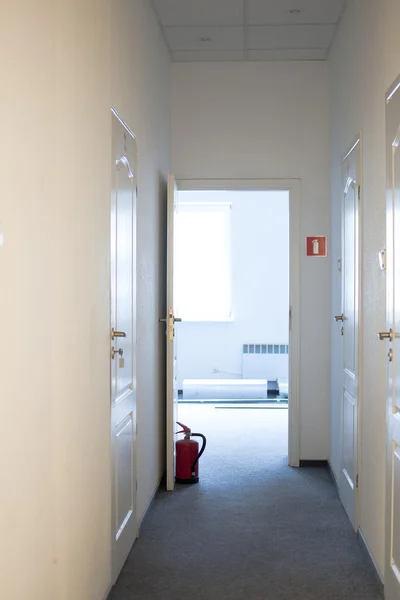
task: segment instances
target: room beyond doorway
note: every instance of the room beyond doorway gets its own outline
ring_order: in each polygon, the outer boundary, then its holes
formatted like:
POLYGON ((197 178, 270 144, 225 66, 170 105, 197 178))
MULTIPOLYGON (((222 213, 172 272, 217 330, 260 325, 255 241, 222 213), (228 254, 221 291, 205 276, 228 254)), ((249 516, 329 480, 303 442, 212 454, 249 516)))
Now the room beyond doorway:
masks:
POLYGON ((180 421, 197 431, 204 429, 205 436, 214 440, 208 453, 215 456, 219 424, 223 423, 238 444, 225 449, 236 461, 240 452, 240 441, 253 422, 258 424, 259 452, 279 447, 281 456, 287 457, 288 450, 289 326, 289 192, 285 190, 239 190, 199 191, 178 191, 175 209, 174 264, 175 312, 183 320, 176 328, 176 374, 179 404, 178 413, 180 421), (262 444, 270 435, 274 431, 275 443, 262 444))

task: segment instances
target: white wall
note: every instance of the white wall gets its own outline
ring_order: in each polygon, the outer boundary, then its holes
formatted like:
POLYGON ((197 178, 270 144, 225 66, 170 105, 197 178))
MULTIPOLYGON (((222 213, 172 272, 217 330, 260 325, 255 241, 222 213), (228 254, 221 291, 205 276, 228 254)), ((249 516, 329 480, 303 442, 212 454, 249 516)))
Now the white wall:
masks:
MULTIPOLYGON (((385 245, 385 92, 400 72, 400 41, 397 31, 400 15, 399 0, 350 0, 330 56, 331 156, 332 188, 331 221, 332 225, 332 314, 340 311, 340 276, 336 268, 336 260, 340 255, 340 159, 358 132, 362 131, 363 141, 363 325, 363 343, 361 433, 362 446, 360 479, 361 517, 361 530, 381 573, 384 567, 385 447, 385 381, 386 365, 385 346, 377 340, 377 332, 385 329, 385 276, 378 267, 378 253, 385 245)), ((332 324, 331 431, 331 463, 337 477, 340 469, 340 366, 341 348, 340 329, 332 324)))
MULTIPOLYGON (((289 272, 289 192, 223 192, 223 198, 220 192, 196 192, 195 201, 223 200, 233 203, 230 214, 231 228, 231 280, 233 321, 216 323, 183 323, 176 326, 178 346, 177 375, 179 389, 182 389, 182 382, 184 378, 227 379, 242 376, 242 347, 244 343, 265 343, 288 344, 289 272)), ((179 192, 179 201, 190 201, 194 196, 189 192, 179 192)))
POLYGON ((329 194, 328 81, 327 64, 322 62, 297 63, 281 63, 256 63, 174 64, 172 68, 172 157, 174 173, 178 179, 195 178, 283 178, 292 177, 301 179, 301 246, 298 250, 301 255, 301 310, 300 319, 302 332, 300 355, 300 459, 327 459, 329 450, 329 363, 330 283, 328 259, 309 259, 305 258, 304 240, 307 235, 326 235, 329 231, 329 194))
POLYGON ((138 136, 139 163, 138 346, 138 439, 139 483, 138 510, 141 518, 163 471, 163 378, 160 374, 164 336, 157 321, 163 311, 165 180, 169 165, 169 58, 147 0, 34 1, 17 0, 3 7, 0 30, 1 116, 2 163, 0 181, 0 219, 5 241, 0 250, 0 318, 2 338, 0 349, 0 393, 2 412, 0 431, 0 468, 2 475, 0 510, 1 551, 0 572, 0 597, 12 600, 103 600, 110 583, 110 496, 109 263, 108 255, 111 136, 110 107, 113 103, 138 136))

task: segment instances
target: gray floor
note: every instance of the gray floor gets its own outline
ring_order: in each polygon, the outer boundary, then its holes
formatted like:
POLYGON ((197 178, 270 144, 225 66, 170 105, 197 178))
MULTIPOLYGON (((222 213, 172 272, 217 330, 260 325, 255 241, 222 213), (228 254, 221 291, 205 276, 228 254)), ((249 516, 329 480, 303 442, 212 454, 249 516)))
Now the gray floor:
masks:
POLYGON ((180 406, 180 420, 208 436, 208 447, 201 461, 200 483, 195 486, 179 486, 175 493, 159 492, 142 528, 141 537, 137 540, 111 596, 111 600, 166 600, 184 598, 195 600, 355 600, 383 599, 383 590, 367 554, 351 527, 341 505, 327 469, 319 468, 291 469, 287 467, 286 448, 287 410, 219 410, 209 406, 180 406))

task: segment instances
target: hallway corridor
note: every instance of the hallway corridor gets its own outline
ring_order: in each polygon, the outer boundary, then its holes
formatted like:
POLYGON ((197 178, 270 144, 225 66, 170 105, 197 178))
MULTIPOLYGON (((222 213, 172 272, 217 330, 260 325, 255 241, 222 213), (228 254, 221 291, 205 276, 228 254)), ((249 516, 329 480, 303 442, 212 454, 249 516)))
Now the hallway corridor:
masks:
POLYGON ((197 600, 375 600, 383 598, 383 589, 366 552, 352 529, 339 500, 328 470, 324 468, 288 468, 286 451, 287 409, 237 409, 229 410, 199 405, 194 406, 180 405, 179 418, 194 430, 207 434, 208 445, 200 466, 200 484, 193 486, 178 486, 175 493, 159 492, 143 524, 141 532, 109 600, 171 600, 182 598, 197 600))

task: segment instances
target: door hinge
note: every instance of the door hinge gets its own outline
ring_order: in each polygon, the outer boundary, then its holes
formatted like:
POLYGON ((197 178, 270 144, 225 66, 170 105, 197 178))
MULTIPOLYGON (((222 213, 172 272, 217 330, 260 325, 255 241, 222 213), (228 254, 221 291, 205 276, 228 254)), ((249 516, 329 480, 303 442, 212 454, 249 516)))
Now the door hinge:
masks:
POLYGON ((361 198, 361 187, 359 184, 358 189, 358 200, 362 199, 361 198))
POLYGON ((357 473, 356 480, 356 487, 358 490, 359 484, 359 476, 357 473))

